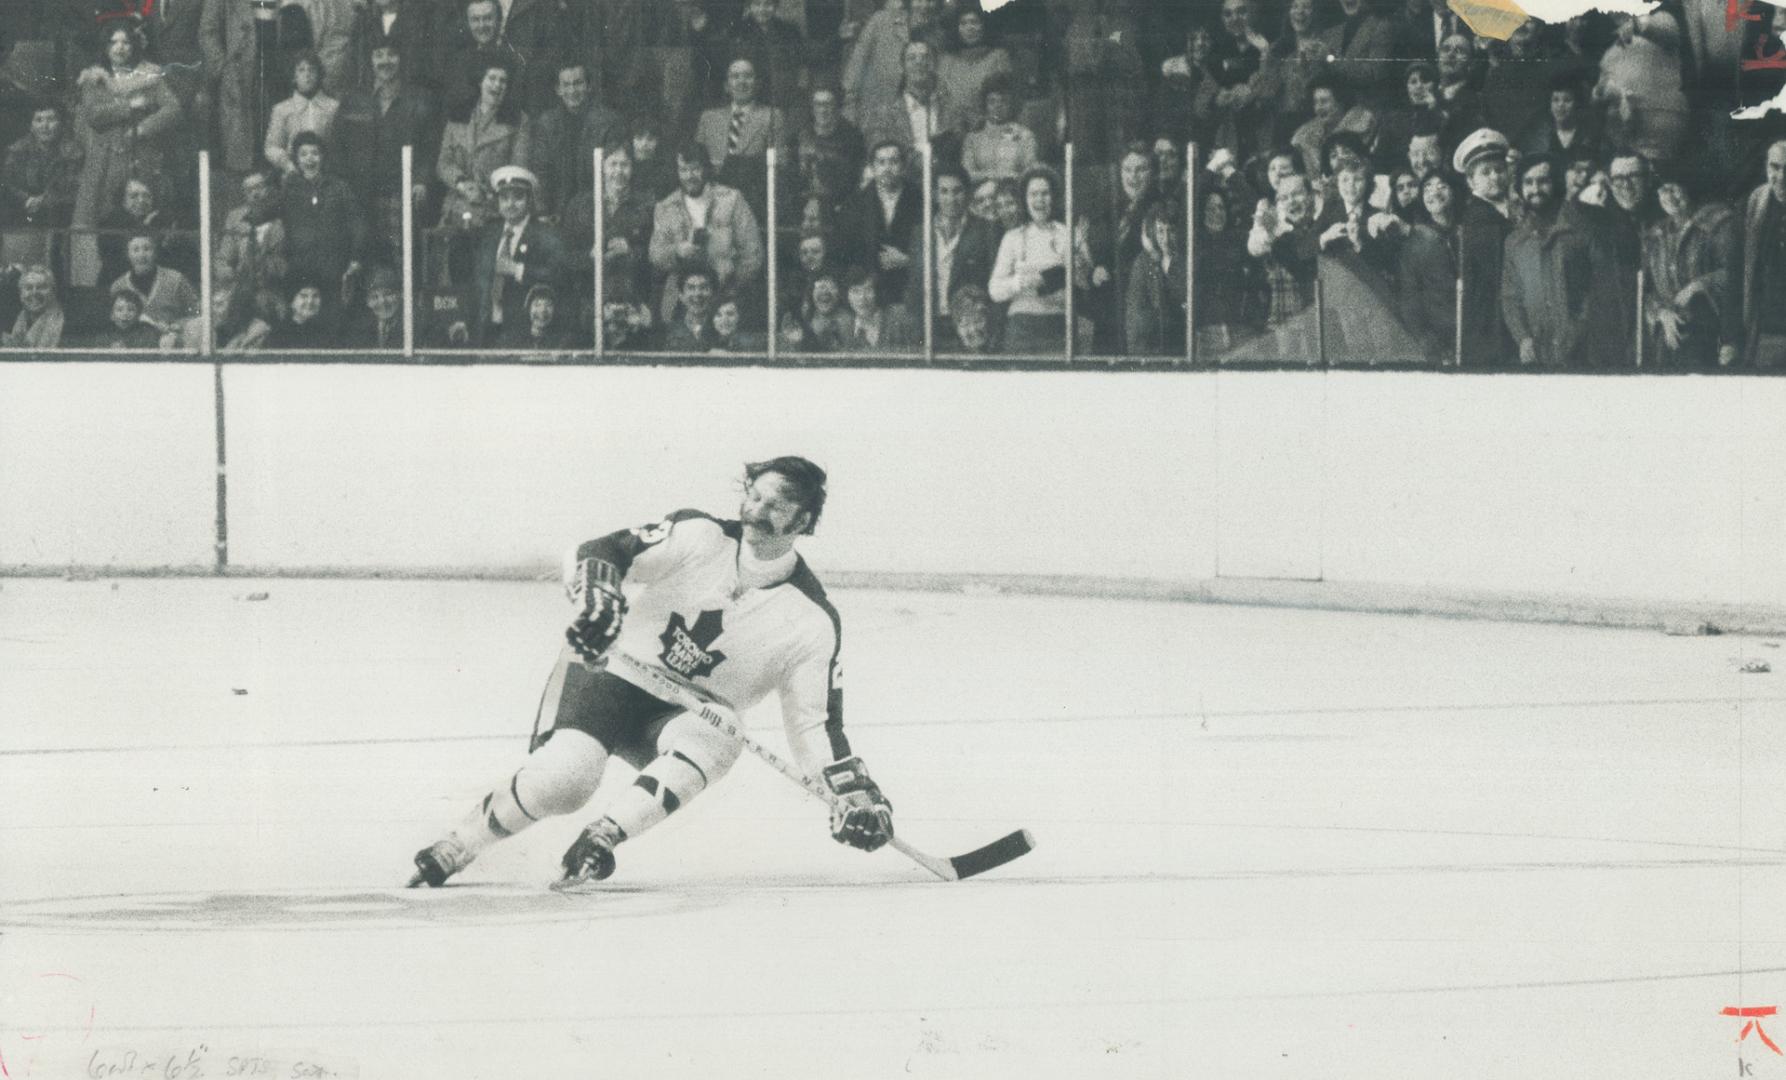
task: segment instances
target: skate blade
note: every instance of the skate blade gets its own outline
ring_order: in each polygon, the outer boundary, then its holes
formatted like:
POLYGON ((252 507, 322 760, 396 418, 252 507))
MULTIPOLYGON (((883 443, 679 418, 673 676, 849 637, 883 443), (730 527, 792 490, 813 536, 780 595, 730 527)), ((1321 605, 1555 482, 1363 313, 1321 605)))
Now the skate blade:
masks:
POLYGON ((586 895, 593 894, 599 891, 599 882, 593 876, 581 875, 580 876, 560 878, 549 885, 549 889, 554 892, 565 895, 586 895))

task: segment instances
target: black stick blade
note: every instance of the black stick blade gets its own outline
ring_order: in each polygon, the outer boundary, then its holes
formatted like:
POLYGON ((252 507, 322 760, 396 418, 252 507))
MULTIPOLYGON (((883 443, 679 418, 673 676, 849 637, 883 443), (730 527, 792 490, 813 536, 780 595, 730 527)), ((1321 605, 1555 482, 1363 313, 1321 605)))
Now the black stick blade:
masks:
POLYGON ((1030 852, 1036 846, 1033 837, 1027 829, 1020 829, 977 850, 949 859, 958 879, 965 879, 1006 864, 1030 852))

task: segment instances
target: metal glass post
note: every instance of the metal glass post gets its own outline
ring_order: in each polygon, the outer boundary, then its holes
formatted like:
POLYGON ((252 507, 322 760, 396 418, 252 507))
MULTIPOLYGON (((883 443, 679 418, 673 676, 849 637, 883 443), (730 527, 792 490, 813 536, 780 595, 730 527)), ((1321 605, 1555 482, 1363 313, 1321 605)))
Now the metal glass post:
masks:
POLYGON ((200 334, 199 351, 201 356, 212 356, 215 346, 215 326, 213 310, 214 285, 213 280, 212 211, 210 157, 208 150, 202 149, 198 153, 198 179, 200 266, 200 334))
POLYGON ((1074 218, 1074 145, 1069 141, 1064 146, 1064 212, 1068 241, 1065 267, 1066 271, 1065 290, 1065 359, 1068 364, 1073 363, 1075 356, 1075 322, 1076 224, 1074 218))
POLYGON ((935 334, 936 300, 934 295, 936 273, 934 243, 934 160, 932 146, 928 142, 922 147, 921 170, 922 196, 922 241, 919 247, 923 262, 921 280, 923 295, 922 314, 924 359, 927 364, 934 363, 936 352, 935 334))
POLYGON ((593 150, 593 248, 591 254, 593 262, 593 332, 594 354, 598 360, 606 357, 604 296, 605 276, 605 184, 604 167, 605 147, 598 147, 593 150))
POLYGON ((406 143, 401 147, 401 202, 402 310, 402 340, 403 356, 407 359, 413 358, 415 353, 415 302, 416 286, 414 268, 415 264, 413 146, 406 143))
POLYGON ((1640 369, 1643 365, 1644 351, 1644 321, 1643 317, 1645 297, 1646 277, 1643 267, 1638 267, 1636 282, 1635 329, 1634 344, 1635 366, 1640 369))
POLYGON ((1185 261, 1186 292, 1184 297, 1186 342, 1185 347, 1185 359, 1188 365, 1196 362, 1194 281, 1196 272, 1195 260, 1195 241, 1198 219, 1196 181, 1197 143, 1191 142, 1186 145, 1186 216, 1185 261))
POLYGON ((1464 281, 1460 270, 1455 289, 1454 334, 1454 347, 1453 366, 1461 370, 1462 366, 1464 335, 1464 281))
POLYGON ((771 146, 766 151, 767 189, 766 213, 767 231, 766 278, 767 282, 767 325, 766 342, 768 360, 775 361, 779 354, 778 256, 779 248, 777 198, 778 161, 776 147, 771 146))
POLYGON ((1316 309, 1317 351, 1315 356, 1309 359, 1308 366, 1313 367, 1319 366, 1325 368, 1327 364, 1326 331, 1326 315, 1323 283, 1319 275, 1319 262, 1317 258, 1317 275, 1314 281, 1314 301, 1316 309))

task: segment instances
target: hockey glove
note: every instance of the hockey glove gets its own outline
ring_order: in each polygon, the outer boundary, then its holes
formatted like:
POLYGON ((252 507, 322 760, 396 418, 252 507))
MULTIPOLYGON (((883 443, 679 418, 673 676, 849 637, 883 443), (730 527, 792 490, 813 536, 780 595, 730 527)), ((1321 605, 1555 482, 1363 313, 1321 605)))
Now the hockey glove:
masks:
POLYGON ((832 792, 840 797, 840 805, 832 808, 831 831, 835 840, 865 851, 874 851, 887 843, 893 837, 892 808, 877 785, 869 776, 860 758, 855 756, 832 763, 823 770, 824 779, 832 792))
POLYGON ((626 610, 626 601, 620 590, 620 572, 611 564, 603 560, 591 558, 581 561, 572 590, 571 600, 579 607, 578 614, 566 632, 566 640, 584 661, 594 665, 619 635, 626 610))

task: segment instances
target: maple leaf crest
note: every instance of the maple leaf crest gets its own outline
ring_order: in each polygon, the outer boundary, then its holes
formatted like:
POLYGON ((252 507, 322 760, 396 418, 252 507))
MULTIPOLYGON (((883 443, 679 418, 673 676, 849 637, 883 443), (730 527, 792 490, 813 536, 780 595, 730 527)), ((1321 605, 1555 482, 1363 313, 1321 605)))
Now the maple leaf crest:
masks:
POLYGON ((673 612, 660 639, 664 647, 659 657, 667 668, 687 678, 709 676, 717 665, 725 660, 725 653, 709 650, 711 645, 723 631, 722 612, 715 610, 701 611, 692 626, 688 625, 680 612, 673 612))

